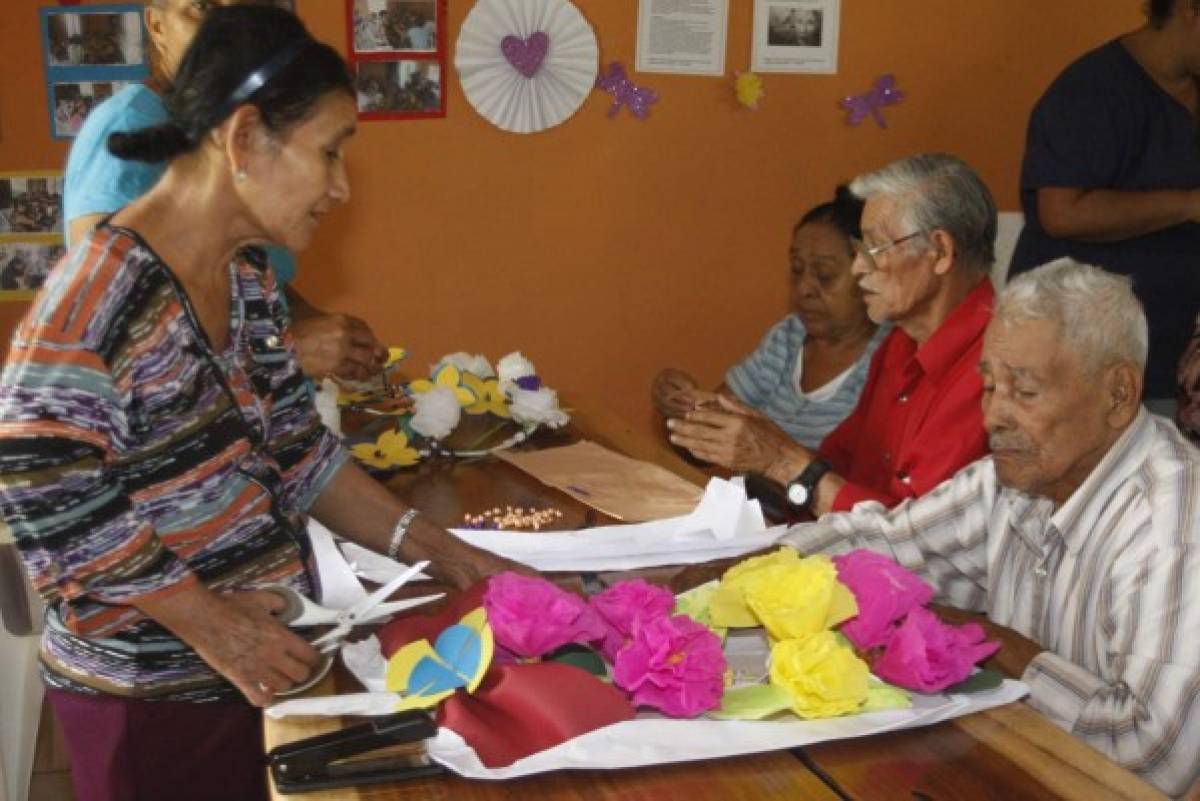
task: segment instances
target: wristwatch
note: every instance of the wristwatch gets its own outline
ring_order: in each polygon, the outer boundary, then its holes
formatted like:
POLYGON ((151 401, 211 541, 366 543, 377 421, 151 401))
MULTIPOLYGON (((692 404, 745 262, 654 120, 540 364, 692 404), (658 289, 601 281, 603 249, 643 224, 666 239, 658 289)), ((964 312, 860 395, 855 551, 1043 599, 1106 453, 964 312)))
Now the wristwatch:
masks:
POLYGON ((831 465, 826 461, 819 459, 814 459, 799 475, 786 485, 786 494, 789 505, 796 511, 808 510, 815 496, 816 487, 824 475, 831 470, 831 465))

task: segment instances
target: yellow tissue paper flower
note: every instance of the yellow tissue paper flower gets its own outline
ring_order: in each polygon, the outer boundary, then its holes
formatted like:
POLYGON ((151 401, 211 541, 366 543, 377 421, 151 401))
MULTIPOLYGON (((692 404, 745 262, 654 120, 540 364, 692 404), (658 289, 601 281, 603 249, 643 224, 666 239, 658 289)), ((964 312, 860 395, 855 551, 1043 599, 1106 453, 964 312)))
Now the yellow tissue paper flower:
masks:
POLYGON ((857 711, 868 698, 869 684, 869 671, 867 665, 847 646, 840 644, 833 632, 824 631, 818 633, 779 642, 772 649, 770 672, 771 683, 791 696, 793 711, 802 718, 809 719, 830 717, 857 711))
POLYGON ((401 347, 388 347, 388 354, 384 367, 385 370, 407 357, 407 352, 405 348, 401 347))
POLYGON ((481 378, 472 373, 467 372, 462 374, 462 383, 476 396, 476 401, 472 404, 465 407, 464 411, 470 414, 480 414, 489 413, 502 418, 510 418, 510 413, 506 398, 500 389, 498 380, 494 378, 488 379, 481 378))
POLYGON ((379 469, 408 466, 416 464, 420 457, 419 453, 409 445, 407 435, 401 430, 389 430, 380 435, 376 442, 354 445, 351 449, 352 456, 361 463, 379 469))
POLYGON ((785 546, 770 554, 747 559, 730 568, 724 575, 716 591, 712 596, 708 606, 713 626, 725 628, 740 628, 757 626, 761 623, 746 603, 744 593, 745 587, 756 572, 778 565, 792 565, 798 563, 800 559, 797 550, 785 546))
POLYGON ((430 391, 436 386, 446 387, 453 391, 460 405, 466 407, 475 403, 477 399, 474 393, 462 384, 462 374, 457 367, 451 364, 443 364, 435 373, 432 380, 426 379, 418 379, 410 382, 409 387, 410 392, 418 394, 430 391))
POLYGON ((738 102, 742 105, 753 110, 758 110, 758 104, 765 94, 761 77, 751 72, 738 73, 735 82, 735 92, 738 102))
POLYGON ((746 578, 743 589, 746 604, 775 640, 784 640, 824 631, 858 614, 857 603, 852 593, 838 580, 836 567, 826 555, 814 555, 791 563, 771 565, 753 572, 746 578))

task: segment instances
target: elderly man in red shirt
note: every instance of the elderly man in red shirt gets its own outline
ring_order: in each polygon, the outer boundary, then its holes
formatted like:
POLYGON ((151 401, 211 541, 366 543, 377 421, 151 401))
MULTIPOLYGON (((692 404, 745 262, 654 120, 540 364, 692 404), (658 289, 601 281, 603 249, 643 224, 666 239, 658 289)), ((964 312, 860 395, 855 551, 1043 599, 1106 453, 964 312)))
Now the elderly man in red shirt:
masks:
POLYGON ((925 154, 904 159, 856 179, 850 189, 866 201, 862 218, 863 241, 858 243, 853 272, 858 278, 871 320, 896 326, 873 357, 866 384, 854 412, 827 436, 816 453, 798 444, 752 409, 722 397, 721 408, 697 408, 684 419, 668 420, 671 441, 699 458, 742 472, 759 472, 786 487, 790 506, 820 515, 832 510, 847 510, 860 501, 873 500, 890 507, 906 498, 922 495, 988 451, 981 410, 982 383, 977 370, 985 328, 990 320, 994 293, 990 279, 998 214, 989 190, 972 168, 958 158, 942 154, 925 154))

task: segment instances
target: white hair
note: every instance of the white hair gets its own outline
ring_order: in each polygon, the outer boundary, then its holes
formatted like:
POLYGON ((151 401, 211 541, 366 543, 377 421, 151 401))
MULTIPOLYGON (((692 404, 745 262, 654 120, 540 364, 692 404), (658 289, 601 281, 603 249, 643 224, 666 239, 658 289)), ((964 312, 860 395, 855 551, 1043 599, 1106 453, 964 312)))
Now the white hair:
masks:
POLYGON ((1144 370, 1148 351, 1148 326, 1142 305, 1133 293, 1131 278, 1110 273, 1096 266, 1081 263, 1069 258, 1060 258, 1012 278, 997 298, 993 319, 1006 323, 1033 320, 1046 320, 1057 324, 1060 337, 1082 358, 1086 370, 1092 374, 1115 363, 1131 363, 1144 370))
POLYGON ((876 171, 859 176, 849 185, 853 194, 865 200, 874 195, 907 198, 903 213, 906 221, 912 228, 927 233, 940 229, 949 234, 960 251, 963 264, 987 274, 995 260, 994 247, 998 225, 997 209, 990 191, 975 171, 961 159, 948 154, 936 153, 916 155, 896 161, 876 171))

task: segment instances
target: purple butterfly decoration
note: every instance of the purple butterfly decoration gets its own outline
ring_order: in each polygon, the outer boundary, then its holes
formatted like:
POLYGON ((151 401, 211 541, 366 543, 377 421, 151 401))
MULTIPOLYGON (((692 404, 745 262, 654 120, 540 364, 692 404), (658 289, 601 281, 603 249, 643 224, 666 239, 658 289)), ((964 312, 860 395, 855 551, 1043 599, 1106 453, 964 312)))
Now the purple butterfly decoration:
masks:
POLYGON ((847 122, 851 125, 859 125, 868 114, 872 115, 881 128, 887 128, 887 123, 881 110, 884 106, 894 105, 904 100, 904 93, 895 88, 895 77, 891 74, 886 74, 879 77, 872 88, 864 94, 848 96, 841 101, 841 105, 847 110, 847 122))
POLYGON ((600 76, 597 80, 597 87, 613 96, 614 100, 608 111, 608 117, 615 117, 623 105, 627 106, 634 116, 643 120, 649 115, 649 106, 658 101, 659 96, 654 90, 636 85, 627 77, 624 67, 618 62, 612 62, 609 66, 607 74, 600 76))

